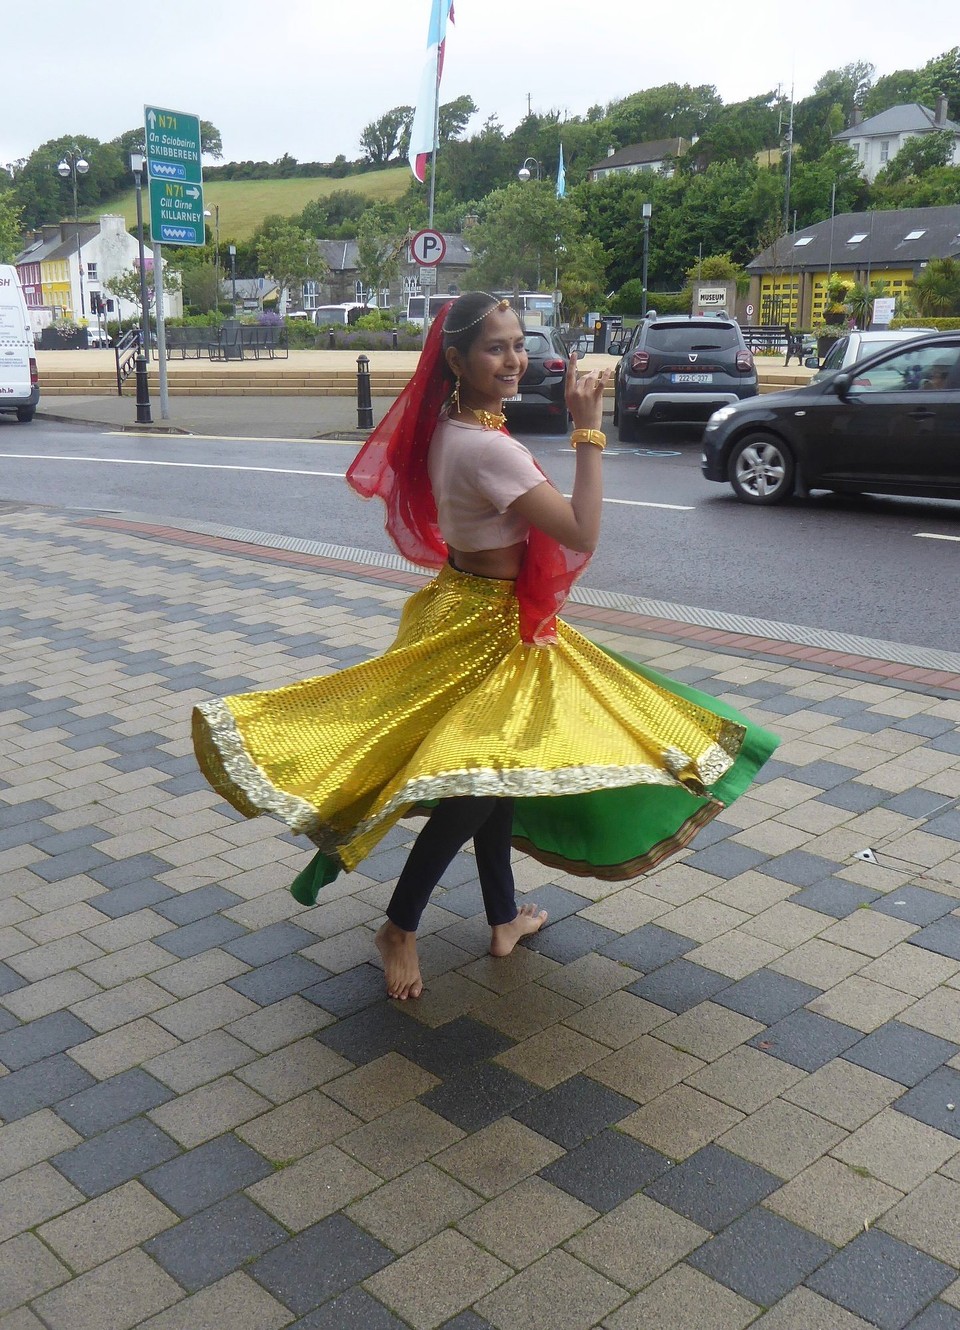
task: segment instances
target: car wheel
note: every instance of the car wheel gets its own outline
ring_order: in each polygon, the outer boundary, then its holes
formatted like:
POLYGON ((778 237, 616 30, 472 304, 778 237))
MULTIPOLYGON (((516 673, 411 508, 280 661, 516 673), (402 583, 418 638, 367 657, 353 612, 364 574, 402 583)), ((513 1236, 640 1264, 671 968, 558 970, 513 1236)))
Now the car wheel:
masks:
POLYGON ((30 405, 25 407, 18 407, 16 412, 18 421, 22 423, 30 423, 34 418, 35 412, 35 408, 30 405))
POLYGON ((794 491, 795 463, 789 448, 773 435, 757 433, 744 437, 733 447, 728 466, 728 477, 738 499, 749 504, 769 505, 781 502, 794 491))

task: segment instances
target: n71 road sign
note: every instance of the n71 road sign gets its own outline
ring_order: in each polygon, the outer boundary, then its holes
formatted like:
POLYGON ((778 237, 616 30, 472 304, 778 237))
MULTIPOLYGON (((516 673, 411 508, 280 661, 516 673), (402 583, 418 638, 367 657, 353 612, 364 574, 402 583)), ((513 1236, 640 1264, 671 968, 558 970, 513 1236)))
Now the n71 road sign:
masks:
POLYGON ((198 116, 151 106, 145 106, 145 130, 147 170, 149 185, 151 234, 154 241, 169 244, 202 246, 205 242, 200 123, 198 116))

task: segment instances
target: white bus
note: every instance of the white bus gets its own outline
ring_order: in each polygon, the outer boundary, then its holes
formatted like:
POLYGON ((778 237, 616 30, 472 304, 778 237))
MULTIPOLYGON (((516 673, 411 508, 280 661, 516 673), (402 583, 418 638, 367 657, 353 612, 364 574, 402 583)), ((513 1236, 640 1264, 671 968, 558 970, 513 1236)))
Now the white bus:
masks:
MULTIPOLYGON (((501 290, 490 293, 500 298, 506 298, 519 312, 527 327, 556 327, 556 311, 553 294, 540 292, 520 292, 516 297, 512 291, 501 290)), ((407 322, 422 328, 424 316, 425 295, 409 295, 407 305, 407 322)), ((457 298, 449 294, 429 296, 429 317, 432 322, 447 302, 457 298)))
MULTIPOLYGON (((408 296, 406 318, 407 322, 417 327, 423 327, 426 297, 422 294, 408 296)), ((429 320, 433 321, 447 303, 454 300, 456 296, 449 294, 438 295, 434 294, 429 297, 429 320)))

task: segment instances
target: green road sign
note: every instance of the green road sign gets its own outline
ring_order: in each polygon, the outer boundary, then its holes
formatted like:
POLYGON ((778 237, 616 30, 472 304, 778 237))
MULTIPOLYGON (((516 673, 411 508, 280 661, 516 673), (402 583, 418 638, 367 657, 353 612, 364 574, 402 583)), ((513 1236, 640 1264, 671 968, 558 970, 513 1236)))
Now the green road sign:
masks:
POLYGON ((147 169, 149 185, 151 234, 155 242, 180 245, 203 245, 205 241, 201 153, 200 122, 197 116, 146 105, 145 110, 145 130, 147 169))

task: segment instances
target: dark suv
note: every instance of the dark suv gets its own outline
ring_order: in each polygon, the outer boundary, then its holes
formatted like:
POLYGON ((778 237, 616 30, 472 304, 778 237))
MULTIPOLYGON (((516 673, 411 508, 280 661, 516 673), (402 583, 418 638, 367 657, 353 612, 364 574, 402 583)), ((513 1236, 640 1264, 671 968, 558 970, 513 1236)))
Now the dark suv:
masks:
POLYGON ((616 370, 615 414, 621 442, 635 437, 640 424, 656 421, 705 421, 720 407, 758 394, 756 366, 738 324, 730 319, 678 316, 647 318, 636 327, 616 370))

